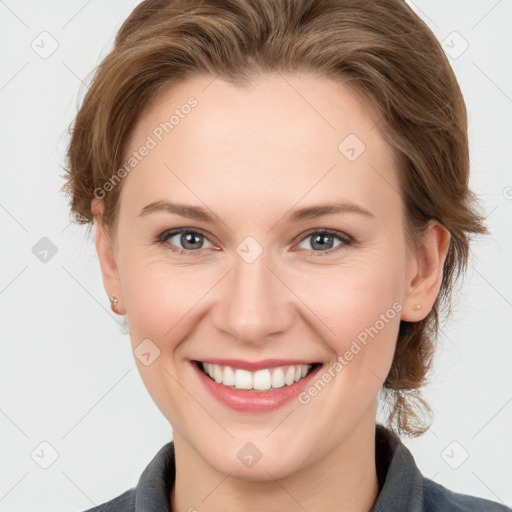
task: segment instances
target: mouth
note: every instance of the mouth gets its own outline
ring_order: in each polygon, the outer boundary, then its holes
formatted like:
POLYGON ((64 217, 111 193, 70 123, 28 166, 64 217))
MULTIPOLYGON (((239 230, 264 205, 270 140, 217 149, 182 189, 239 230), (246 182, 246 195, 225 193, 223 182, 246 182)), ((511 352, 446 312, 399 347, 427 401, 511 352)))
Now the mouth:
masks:
POLYGON ((274 391, 286 387, 291 386, 305 378, 323 364, 319 362, 304 364, 286 364, 279 366, 271 366, 253 371, 228 365, 216 364, 193 360, 192 363, 208 378, 225 387, 236 390, 240 390, 260 392, 274 391))

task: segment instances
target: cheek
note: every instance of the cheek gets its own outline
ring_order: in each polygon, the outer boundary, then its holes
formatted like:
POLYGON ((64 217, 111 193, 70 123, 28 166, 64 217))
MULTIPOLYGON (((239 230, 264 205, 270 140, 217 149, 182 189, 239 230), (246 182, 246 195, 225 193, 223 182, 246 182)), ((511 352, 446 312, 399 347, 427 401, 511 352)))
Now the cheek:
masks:
POLYGON ((198 268, 189 268, 166 264, 162 259, 142 259, 127 261, 123 286, 129 326, 134 347, 143 339, 150 338, 162 351, 162 355, 169 356, 191 328, 191 322, 198 321, 195 317, 210 290, 219 278, 210 271, 198 271, 198 268))
POLYGON ((161 261, 145 260, 139 259, 126 266, 123 287, 132 347, 138 369, 146 388, 154 401, 164 415, 174 424, 178 425, 186 421, 182 416, 189 408, 189 396, 179 382, 183 382, 187 379, 183 366, 175 363, 182 357, 181 347, 187 348, 187 343, 182 343, 193 331, 198 320, 197 312, 202 304, 201 300, 214 283, 208 284, 208 279, 190 271, 167 265, 161 261), (144 353, 150 353, 150 362, 144 359, 144 353))
MULTIPOLYGON (((330 369, 331 380, 329 386, 339 403, 343 402, 349 410, 355 411, 368 406, 382 386, 391 366, 400 324, 403 277, 403 263, 395 256, 394 264, 389 261, 384 264, 381 252, 379 257, 365 259, 337 269, 323 275, 318 275, 297 293, 307 298, 307 304, 321 320, 323 339, 333 353, 330 369)), ((316 319, 316 325, 320 325, 320 321, 316 319)))
POLYGON ((390 324, 399 324, 401 306, 400 304, 402 284, 400 267, 383 269, 383 265, 367 263, 343 267, 331 268, 329 273, 317 274, 302 285, 296 284, 294 288, 299 296, 306 298, 305 303, 324 326, 321 332, 326 333, 326 340, 330 340, 337 353, 346 350, 352 339, 363 339, 365 332, 375 326, 381 331, 390 324))

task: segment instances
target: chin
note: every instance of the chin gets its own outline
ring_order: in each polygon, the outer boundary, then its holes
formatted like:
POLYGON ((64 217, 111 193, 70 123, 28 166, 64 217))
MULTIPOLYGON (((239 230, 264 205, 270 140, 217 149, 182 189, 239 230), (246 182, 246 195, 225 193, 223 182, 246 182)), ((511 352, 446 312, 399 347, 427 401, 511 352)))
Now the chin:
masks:
POLYGON ((261 442, 255 441, 254 443, 246 439, 242 440, 234 439, 223 445, 218 445, 216 450, 212 452, 210 446, 205 453, 199 453, 206 462, 217 471, 232 478, 249 481, 259 481, 264 482, 288 477, 301 470, 306 463, 303 443, 295 447, 289 446, 283 451, 283 440, 276 437, 275 441, 266 440, 261 442))

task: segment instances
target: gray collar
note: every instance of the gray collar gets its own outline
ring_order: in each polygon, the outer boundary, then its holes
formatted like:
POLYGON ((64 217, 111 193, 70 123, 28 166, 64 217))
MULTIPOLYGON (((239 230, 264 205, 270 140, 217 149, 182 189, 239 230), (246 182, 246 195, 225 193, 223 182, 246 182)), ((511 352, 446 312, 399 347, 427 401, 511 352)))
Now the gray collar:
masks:
POLYGON ((381 490, 370 512, 389 512, 393 511, 424 512, 424 498, 423 493, 424 477, 420 472, 411 453, 396 434, 381 425, 376 425, 376 460, 377 470, 381 484, 381 490))
MULTIPOLYGON (((376 464, 381 489, 377 499, 370 512, 393 512, 405 510, 409 512, 423 512, 423 477, 416 465, 411 453, 393 432, 381 425, 376 425, 376 464)), ((135 512, 171 512, 169 505, 170 492, 175 480, 175 458, 174 445, 172 441, 161 448, 143 472, 136 487, 135 500, 135 512)))

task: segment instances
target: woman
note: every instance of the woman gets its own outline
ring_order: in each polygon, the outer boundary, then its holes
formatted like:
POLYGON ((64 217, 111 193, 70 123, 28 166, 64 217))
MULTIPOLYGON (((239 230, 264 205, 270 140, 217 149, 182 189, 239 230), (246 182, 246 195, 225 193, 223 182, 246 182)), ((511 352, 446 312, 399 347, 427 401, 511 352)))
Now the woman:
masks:
POLYGON ((113 50, 100 65, 76 119, 69 148, 67 186, 71 194, 71 209, 83 223, 94 224, 104 285, 114 311, 126 316, 136 363, 150 395, 173 427, 173 439, 153 458, 135 488, 92 510, 196 511, 265 510, 352 511, 509 510, 498 503, 455 493, 422 476, 399 434, 419 436, 429 428, 423 416, 430 411, 419 393, 431 364, 439 314, 467 260, 470 235, 487 233, 468 183, 469 162, 465 105, 457 81, 434 35, 403 1, 237 0, 142 1, 121 27, 113 50), (381 392, 390 405, 388 425, 376 425, 377 403, 381 392))

